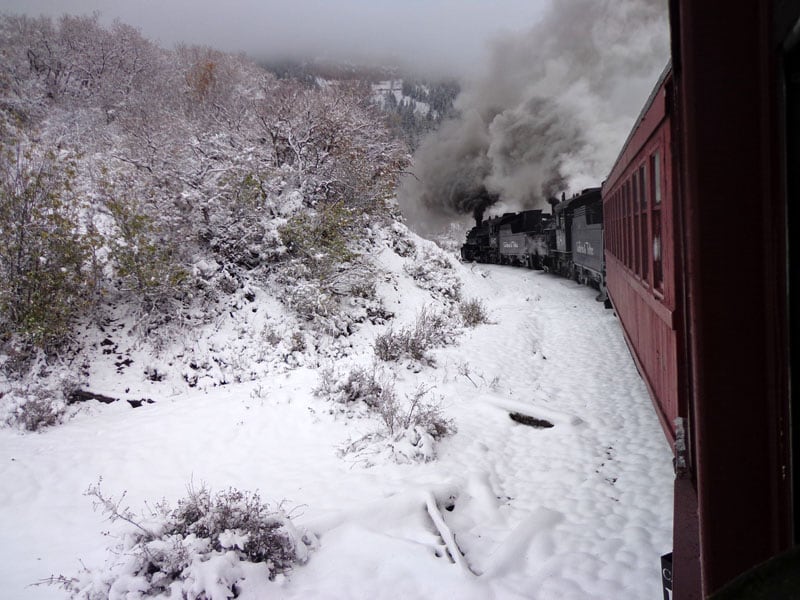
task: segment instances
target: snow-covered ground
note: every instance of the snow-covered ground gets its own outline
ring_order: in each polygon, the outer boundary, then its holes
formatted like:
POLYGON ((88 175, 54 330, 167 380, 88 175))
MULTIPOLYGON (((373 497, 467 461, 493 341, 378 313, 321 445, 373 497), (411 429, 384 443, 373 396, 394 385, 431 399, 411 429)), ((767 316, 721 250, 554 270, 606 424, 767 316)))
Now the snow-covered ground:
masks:
MULTIPOLYGON (((266 597, 293 599, 496 598, 640 600, 661 597, 659 556, 671 549, 672 481, 671 454, 613 313, 594 301, 594 291, 548 274, 509 267, 456 265, 465 298, 481 298, 492 322, 461 332, 455 344, 432 351, 436 366, 390 366, 398 393, 409 393, 425 384, 458 429, 438 445, 436 461, 403 465, 368 452, 340 455, 339 448, 376 428, 375 420, 345 409, 311 393, 319 384, 322 363, 275 370, 259 380, 203 389, 186 387, 179 373, 169 373, 146 394, 156 402, 134 409, 124 402, 105 405, 88 402, 76 416, 59 426, 26 435, 12 428, 0 429, 0 598, 64 598, 64 592, 52 586, 29 586, 52 575, 72 575, 82 567, 101 566, 121 522, 109 524, 83 493, 102 476, 102 490, 138 510, 155 501, 182 497, 188 484, 206 484, 216 492, 232 487, 259 491, 263 499, 282 503, 297 523, 316 533, 320 543, 307 562, 276 583, 264 587, 266 597), (511 420, 509 410, 549 420, 555 427, 540 430, 511 420)), ((400 275, 382 289, 396 327, 409 322, 429 298, 400 275)), ((372 363, 372 342, 380 327, 367 324, 352 337, 349 355, 327 366, 372 363)), ((92 380, 103 392, 124 396, 125 381, 98 365, 93 365, 92 380)))

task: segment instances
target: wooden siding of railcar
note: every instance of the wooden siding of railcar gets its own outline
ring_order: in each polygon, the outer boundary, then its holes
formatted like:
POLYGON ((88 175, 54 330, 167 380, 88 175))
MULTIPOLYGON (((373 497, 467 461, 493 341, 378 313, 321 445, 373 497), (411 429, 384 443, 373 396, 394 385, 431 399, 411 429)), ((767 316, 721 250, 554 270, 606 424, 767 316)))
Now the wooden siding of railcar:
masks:
MULTIPOLYGON (((682 343, 676 292, 679 281, 676 276, 674 210, 671 145, 671 121, 667 112, 667 76, 653 97, 649 108, 644 112, 603 187, 604 213, 609 214, 609 201, 645 160, 648 165, 648 193, 652 202, 651 176, 649 158, 657 150, 661 159, 660 177, 662 194, 661 211, 661 246, 663 277, 663 294, 653 293, 651 282, 645 282, 610 251, 605 243, 606 283, 609 295, 620 319, 627 342, 649 391, 666 436, 672 446, 675 442, 675 418, 681 415, 680 370, 684 368, 680 363, 679 349, 682 343)), ((652 247, 652 237, 648 234, 647 242, 652 247)), ((606 217, 606 235, 610 232, 606 217)), ((648 270, 652 279, 653 265, 648 270)))

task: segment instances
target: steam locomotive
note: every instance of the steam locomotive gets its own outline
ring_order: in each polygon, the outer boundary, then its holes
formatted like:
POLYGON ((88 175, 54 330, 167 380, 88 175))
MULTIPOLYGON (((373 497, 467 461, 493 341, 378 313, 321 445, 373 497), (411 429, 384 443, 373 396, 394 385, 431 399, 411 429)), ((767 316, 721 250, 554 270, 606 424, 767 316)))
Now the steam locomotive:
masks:
POLYGON ((549 271, 594 287, 600 291, 599 300, 606 300, 604 277, 603 232, 603 218, 601 188, 588 188, 568 199, 551 200, 552 213, 548 214, 539 209, 505 214, 483 220, 480 214, 476 213, 476 226, 468 232, 466 242, 460 250, 463 261, 472 262, 512 265, 549 271))

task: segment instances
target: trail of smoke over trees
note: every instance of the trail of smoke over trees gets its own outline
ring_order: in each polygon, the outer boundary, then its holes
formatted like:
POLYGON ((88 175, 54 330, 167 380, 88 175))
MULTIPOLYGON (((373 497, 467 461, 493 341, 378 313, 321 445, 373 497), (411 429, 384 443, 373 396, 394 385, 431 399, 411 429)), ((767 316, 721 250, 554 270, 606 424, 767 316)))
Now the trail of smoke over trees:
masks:
POLYGON ((484 75, 467 85, 455 104, 460 114, 423 141, 414 158, 414 177, 407 177, 399 192, 401 207, 410 224, 422 232, 433 231, 460 216, 482 211, 495 204, 494 212, 542 207, 549 196, 599 184, 607 173, 645 99, 670 55, 666 0, 554 0, 543 20, 524 34, 511 35, 494 41, 484 75))

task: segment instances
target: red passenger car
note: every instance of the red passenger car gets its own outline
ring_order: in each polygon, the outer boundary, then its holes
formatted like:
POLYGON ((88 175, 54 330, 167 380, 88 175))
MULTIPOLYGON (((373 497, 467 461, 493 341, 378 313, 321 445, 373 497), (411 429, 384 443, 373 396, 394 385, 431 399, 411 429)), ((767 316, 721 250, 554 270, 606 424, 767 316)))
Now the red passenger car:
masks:
POLYGON ((800 243, 800 2, 783 0, 725 3, 670 0, 672 62, 645 108, 604 185, 606 279, 608 291, 676 458, 673 556, 674 598, 799 598, 800 592, 800 380, 797 367, 800 354, 800 277, 797 260, 800 243))
POLYGON ((640 372, 648 387, 667 437, 674 448, 676 437, 676 419, 686 416, 685 403, 681 406, 678 383, 681 379, 679 359, 681 339, 679 334, 681 291, 676 266, 678 248, 674 243, 676 227, 672 156, 672 76, 669 67, 661 77, 602 189, 605 226, 606 285, 640 372))

